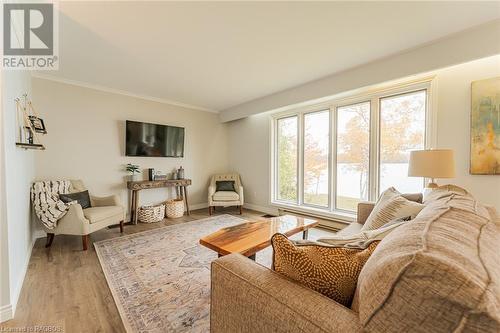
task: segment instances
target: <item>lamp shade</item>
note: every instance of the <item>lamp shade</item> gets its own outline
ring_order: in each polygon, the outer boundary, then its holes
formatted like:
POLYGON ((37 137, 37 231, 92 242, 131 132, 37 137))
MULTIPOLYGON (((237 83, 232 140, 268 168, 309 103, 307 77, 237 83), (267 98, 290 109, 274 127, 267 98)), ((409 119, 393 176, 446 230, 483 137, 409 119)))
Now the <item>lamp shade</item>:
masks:
POLYGON ((455 177, 455 171, 454 154, 453 150, 445 149, 438 149, 434 150, 425 150, 411 151, 409 163, 408 176, 433 178, 451 178, 455 177))

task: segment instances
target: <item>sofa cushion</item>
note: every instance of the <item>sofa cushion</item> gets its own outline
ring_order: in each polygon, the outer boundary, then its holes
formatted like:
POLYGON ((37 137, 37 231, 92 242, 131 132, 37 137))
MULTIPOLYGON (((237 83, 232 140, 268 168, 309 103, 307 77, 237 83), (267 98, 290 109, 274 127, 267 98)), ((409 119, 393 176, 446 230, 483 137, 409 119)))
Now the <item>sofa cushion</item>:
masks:
POLYGON ((91 224, 94 223, 101 221, 105 219, 113 217, 118 215, 123 214, 123 207, 119 206, 103 206, 101 207, 94 207, 88 208, 83 210, 84 216, 88 219, 91 224))
POLYGON ((328 297, 345 306, 350 306, 356 287, 358 276, 363 266, 379 242, 373 242, 365 249, 359 249, 318 245, 296 245, 292 242, 284 235, 277 233, 272 237, 273 257, 273 267, 275 271, 307 287, 323 294, 328 297))
POLYGON ((239 194, 235 192, 225 191, 219 191, 214 193, 213 198, 214 201, 238 201, 239 199, 239 194))
POLYGON ((358 297, 352 309, 359 311, 360 320, 365 330, 372 332, 399 332, 403 331, 422 332, 438 332, 465 331, 498 332, 500 328, 500 253, 498 246, 500 242, 500 222, 497 217, 467 194, 439 189, 432 193, 432 199, 426 201, 426 206, 415 219, 395 230, 381 242, 361 271, 356 292, 358 297))
POLYGON ((411 200, 406 199, 404 196, 393 188, 390 188, 383 192, 372 211, 368 217, 361 230, 372 230, 377 229, 383 226, 387 223, 395 219, 404 218, 412 219, 423 209, 424 205, 411 200))

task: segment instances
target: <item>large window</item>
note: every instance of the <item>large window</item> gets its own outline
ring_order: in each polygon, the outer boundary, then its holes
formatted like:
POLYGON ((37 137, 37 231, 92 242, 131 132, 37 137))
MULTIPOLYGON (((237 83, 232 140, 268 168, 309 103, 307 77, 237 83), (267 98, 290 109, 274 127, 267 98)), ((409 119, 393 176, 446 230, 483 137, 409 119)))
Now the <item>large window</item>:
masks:
POLYGON ((359 201, 376 200, 379 194, 391 185, 402 192, 420 192, 423 188, 423 179, 407 177, 409 154, 411 150, 424 149, 426 145, 428 111, 430 82, 425 82, 410 86, 355 96, 322 104, 313 110, 306 108, 274 118, 274 141, 273 202, 306 210, 322 211, 332 213, 355 212, 359 201))
POLYGON ((379 192, 381 192, 389 187, 393 186, 402 192, 419 192, 422 188, 422 179, 418 178, 412 178, 407 176, 409 153, 412 150, 423 149, 425 144, 426 90, 388 97, 380 98, 380 181, 379 192))
POLYGON ((297 115, 292 117, 284 118, 277 120, 277 199, 282 201, 297 202, 298 194, 297 172, 298 142, 298 119, 297 115))
POLYGON ((370 140, 370 102, 355 104, 337 108, 337 148, 336 169, 337 173, 336 192, 336 208, 342 210, 354 211, 360 201, 368 199, 369 156, 370 140))
POLYGON ((307 204, 325 207, 329 207, 329 138, 330 124, 329 119, 330 113, 328 109, 327 111, 304 114, 304 203, 307 204))

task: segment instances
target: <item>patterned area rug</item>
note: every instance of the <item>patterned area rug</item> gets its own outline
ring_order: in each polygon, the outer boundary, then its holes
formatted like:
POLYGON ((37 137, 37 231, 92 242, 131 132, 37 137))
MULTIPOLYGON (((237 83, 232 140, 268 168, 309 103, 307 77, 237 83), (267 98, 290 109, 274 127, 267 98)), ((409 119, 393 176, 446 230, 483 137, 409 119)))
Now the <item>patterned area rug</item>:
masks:
MULTIPOLYGON (((245 220, 229 215, 222 215, 209 218, 165 227, 103 241, 94 244, 104 273, 127 332, 209 332, 210 286, 210 262, 217 258, 217 253, 198 244, 200 238, 221 228, 245 222, 245 220)), ((269 267, 271 262, 271 247, 257 253, 257 262, 269 267)))

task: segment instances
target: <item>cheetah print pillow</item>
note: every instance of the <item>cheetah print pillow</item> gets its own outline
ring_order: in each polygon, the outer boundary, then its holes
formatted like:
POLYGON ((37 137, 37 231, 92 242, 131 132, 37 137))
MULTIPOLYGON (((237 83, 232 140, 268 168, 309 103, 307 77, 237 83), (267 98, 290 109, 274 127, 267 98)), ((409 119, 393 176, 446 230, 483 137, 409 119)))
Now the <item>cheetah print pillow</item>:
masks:
POLYGON ((277 272, 346 306, 349 307, 352 301, 356 287, 358 278, 362 268, 380 241, 374 242, 365 249, 357 249, 337 247, 332 247, 320 245, 296 245, 288 239, 285 235, 279 234, 275 234, 272 238, 272 244, 274 252, 273 257, 273 269, 277 272))

